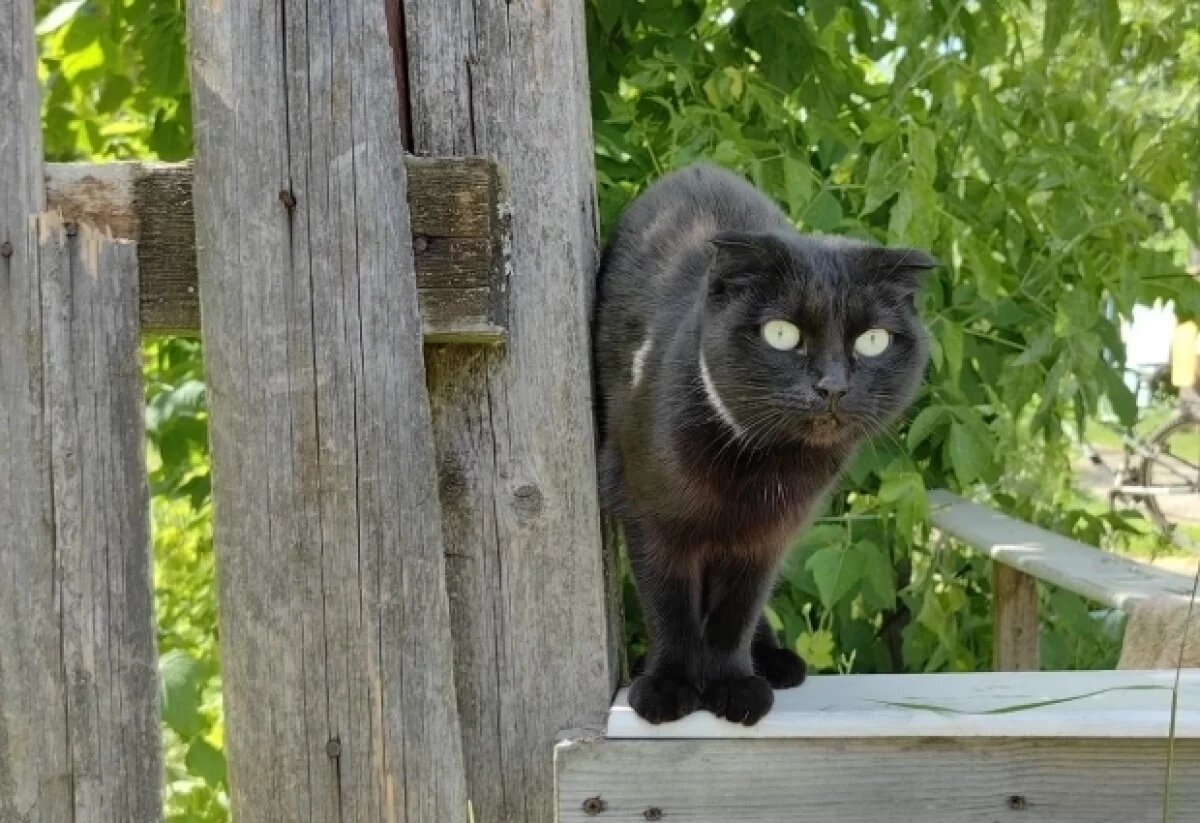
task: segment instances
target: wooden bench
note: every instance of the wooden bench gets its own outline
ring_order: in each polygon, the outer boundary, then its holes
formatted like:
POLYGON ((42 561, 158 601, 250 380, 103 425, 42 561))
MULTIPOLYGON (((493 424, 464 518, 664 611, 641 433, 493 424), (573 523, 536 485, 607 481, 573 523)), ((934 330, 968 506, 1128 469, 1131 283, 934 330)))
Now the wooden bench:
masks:
MULTIPOLYGON (((737 821, 983 823, 1010 819, 1059 823, 1200 821, 1200 669, 1183 670, 1178 677, 1164 661, 1178 659, 1179 642, 1160 650, 1154 671, 1038 672, 1037 580, 1041 580, 1137 616, 1146 608, 1186 616, 1193 580, 1098 550, 939 490, 931 494, 931 521, 936 529, 993 559, 997 670, 993 673, 955 674, 817 676, 799 688, 777 693, 774 710, 753 729, 731 724, 702 711, 675 723, 652 727, 635 715, 619 692, 603 732, 565 734, 555 753, 559 821, 737 821), (1170 807, 1163 810, 1169 783, 1170 807)), ((1128 633, 1123 663, 1130 659, 1128 633)))
MULTIPOLYGON (((1175 666, 1183 640, 1194 582, 1192 577, 1154 567, 1103 551, 1008 516, 945 491, 930 492, 930 521, 938 530, 993 559, 993 576, 995 641, 994 668, 998 671, 1023 671, 1039 669, 1037 593, 1038 580, 1055 585, 1131 615, 1121 662, 1121 668, 1167 668, 1175 666)), ((1193 628, 1189 634, 1186 661, 1200 664, 1200 632, 1193 628)))
MULTIPOLYGON (((555 751, 558 821, 636 821, 850 823, 964 823, 1007 820, 1082 823, 1162 821, 1174 671, 1109 671, 899 675, 818 676, 796 689, 778 692, 776 707, 758 726, 747 729, 701 711, 675 723, 652 727, 635 716, 620 692, 602 734, 574 733, 560 742, 555 751)), ((1171 821, 1200 821, 1200 671, 1186 671, 1181 678, 1172 758, 1171 821)))

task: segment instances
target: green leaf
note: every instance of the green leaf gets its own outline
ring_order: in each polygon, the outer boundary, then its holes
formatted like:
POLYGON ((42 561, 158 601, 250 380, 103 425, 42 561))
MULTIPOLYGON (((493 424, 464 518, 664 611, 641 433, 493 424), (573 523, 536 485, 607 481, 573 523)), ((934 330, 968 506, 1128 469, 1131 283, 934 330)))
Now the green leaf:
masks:
POLYGON ((1138 414, 1136 398, 1122 378, 1121 373, 1116 369, 1102 366, 1100 370, 1105 384, 1105 394, 1122 424, 1131 427, 1136 423, 1138 414))
POLYGON ((221 787, 225 784, 227 771, 225 758, 222 752, 216 748, 203 738, 197 738, 189 745, 185 760, 186 764, 191 772, 201 777, 210 787, 217 788, 221 787))
POLYGON ((926 407, 917 415, 909 426, 908 435, 908 444, 910 449, 914 449, 931 436, 938 426, 947 415, 946 408, 940 405, 926 407))
POLYGON ((1048 0, 1045 4, 1045 13, 1043 23, 1043 53, 1048 58, 1052 56, 1056 50, 1072 19, 1073 0, 1048 0))
POLYGON ((967 485, 982 478, 989 470, 992 461, 990 444, 984 441, 969 427, 959 421, 952 424, 947 446, 949 461, 961 483, 967 485))
POLYGON ((1100 35, 1104 45, 1106 54, 1110 62, 1115 63, 1120 59, 1125 33, 1121 19, 1121 13, 1118 0, 1099 0, 1100 35))
POLYGON ((962 368, 964 346, 962 328, 956 324, 946 320, 939 329, 939 338, 942 345, 943 354, 945 363, 953 379, 957 380, 962 368))
POLYGON ((199 711, 200 697, 200 688, 204 667, 183 649, 174 649, 163 654, 159 660, 162 719, 181 737, 188 739, 199 733, 202 725, 199 711))
POLYGON ((891 557, 880 547, 869 541, 861 541, 855 546, 864 559, 864 578, 863 594, 869 605, 879 610, 891 610, 895 608, 896 598, 895 573, 891 557))
POLYGON ((822 605, 826 608, 831 608, 847 595, 863 577, 865 566, 865 559, 861 551, 852 546, 845 549, 830 547, 818 550, 810 557, 806 565, 814 577, 822 605))
POLYGON ((816 670, 833 668, 835 663, 834 655, 835 651, 835 645, 833 635, 827 630, 819 629, 813 632, 801 634, 797 639, 794 648, 810 668, 816 670))
POLYGON ((805 227, 817 231, 830 231, 837 228, 842 219, 843 212, 841 206, 836 197, 832 192, 826 190, 821 192, 808 206, 804 213, 803 219, 805 227))

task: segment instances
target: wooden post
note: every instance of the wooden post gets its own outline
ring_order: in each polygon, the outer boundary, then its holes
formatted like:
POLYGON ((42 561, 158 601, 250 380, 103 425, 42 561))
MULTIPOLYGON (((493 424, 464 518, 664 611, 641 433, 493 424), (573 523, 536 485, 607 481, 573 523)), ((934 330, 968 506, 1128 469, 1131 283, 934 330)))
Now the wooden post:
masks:
POLYGON ((997 561, 992 561, 994 639, 993 669, 1000 672, 1037 671, 1040 667, 1040 656, 1037 578, 997 561))
POLYGON ((239 0, 188 5, 196 131, 195 202, 202 327, 210 403, 218 582, 232 806, 238 823, 265 821, 462 821, 468 816, 455 696, 433 446, 425 387, 404 159, 383 3, 367 0, 239 0))
POLYGON ((0 31, 6 32, 0 54, 0 820, 34 823, 110 823, 160 820, 162 771, 141 390, 136 259, 131 244, 115 244, 86 227, 69 232, 57 215, 44 215, 39 112, 31 2, 0 0, 0 31))
POLYGON ((402 8, 413 147, 417 153, 478 155, 493 159, 506 171, 511 205, 510 326, 506 348, 490 352, 443 345, 426 351, 437 442, 460 704, 470 794, 479 823, 544 823, 553 820, 552 746, 558 730, 601 720, 616 686, 619 633, 606 602, 606 580, 616 582, 602 547, 596 489, 588 328, 595 259, 593 158, 582 3, 394 0, 402 8))

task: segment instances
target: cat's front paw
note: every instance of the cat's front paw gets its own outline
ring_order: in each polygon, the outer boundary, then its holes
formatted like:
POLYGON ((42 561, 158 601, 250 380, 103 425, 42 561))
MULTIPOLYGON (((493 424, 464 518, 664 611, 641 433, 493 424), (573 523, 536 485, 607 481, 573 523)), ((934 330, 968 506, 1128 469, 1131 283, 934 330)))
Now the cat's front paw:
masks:
POLYGON ((784 689, 799 686, 806 679, 806 665, 803 659, 791 650, 782 648, 755 648, 753 652, 753 663, 756 673, 765 678, 773 689, 784 689))
POLYGON ((629 692, 629 703, 636 713, 647 722, 658 724, 677 720, 693 712, 698 708, 700 700, 698 692, 690 683, 677 679, 647 675, 643 675, 633 680, 629 692))
POLYGON ((768 713, 773 704, 774 697, 771 685, 764 677, 752 676, 743 678, 710 681, 706 685, 701 698, 703 707, 719 717, 723 717, 731 722, 752 726, 768 713))

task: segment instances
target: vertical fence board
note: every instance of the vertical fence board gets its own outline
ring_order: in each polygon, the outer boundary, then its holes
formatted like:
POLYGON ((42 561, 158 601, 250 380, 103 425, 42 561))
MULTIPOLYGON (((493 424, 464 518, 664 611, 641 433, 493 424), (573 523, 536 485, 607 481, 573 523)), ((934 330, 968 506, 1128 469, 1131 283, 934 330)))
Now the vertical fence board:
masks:
POLYGON ((595 476, 588 327, 595 254, 593 171, 582 3, 498 3, 479 0, 402 0, 413 146, 420 153, 478 154, 497 161, 507 173, 511 214, 510 333, 506 349, 481 353, 451 346, 429 347, 427 358, 440 472, 460 708, 470 791, 479 823, 542 823, 553 819, 551 750, 556 731, 603 718, 618 675, 605 583, 612 577, 601 543, 595 476))
POLYGON ((32 823, 110 823, 160 820, 162 783, 141 386, 136 258, 131 245, 112 243, 88 229, 70 237, 56 215, 41 215, 44 199, 32 2, 0 0, 0 106, 0 474, 0 819, 32 823))
POLYGON ((239 821, 464 821, 467 807, 455 697, 432 435, 424 375, 396 90, 382 4, 365 0, 242 0, 188 5, 196 137, 195 201, 202 326, 209 389, 222 647, 233 811, 239 821))
POLYGON ((29 219, 44 208, 40 127, 32 5, 26 0, 0 0, 0 129, 0 379, 0 819, 52 823, 70 819, 70 785, 66 743, 56 564, 50 495, 49 444, 42 407, 42 344, 36 246, 28 243, 29 219))

